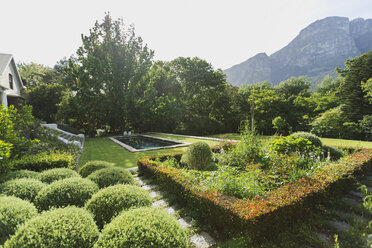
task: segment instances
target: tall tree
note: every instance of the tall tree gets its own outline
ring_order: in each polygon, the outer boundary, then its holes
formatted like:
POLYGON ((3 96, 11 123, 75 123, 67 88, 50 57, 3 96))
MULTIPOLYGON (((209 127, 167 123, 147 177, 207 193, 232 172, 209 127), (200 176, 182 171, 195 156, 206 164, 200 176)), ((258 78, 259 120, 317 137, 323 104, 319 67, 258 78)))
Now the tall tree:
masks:
POLYGON ((32 106, 32 112, 34 116, 42 120, 49 122, 55 122, 60 103, 65 92, 65 86, 62 81, 63 81, 63 75, 58 71, 52 68, 35 63, 31 62, 33 63, 27 64, 22 64, 19 66, 19 70, 22 80, 25 84, 26 87, 25 92, 27 98, 26 103, 32 106))
POLYGON ((181 99, 185 105, 186 110, 183 120, 184 126, 184 130, 190 133, 199 134, 215 133, 216 132, 221 131, 225 121, 226 121, 224 114, 229 110, 223 108, 230 106, 229 99, 226 97, 227 89, 226 75, 220 70, 214 70, 211 64, 206 61, 196 57, 192 58, 185 58, 181 57, 171 61, 172 72, 173 71, 180 83, 183 95, 181 99))
POLYGON ((362 119, 364 115, 371 114, 372 112, 372 107, 369 103, 366 97, 367 92, 363 91, 362 82, 367 82, 372 76, 372 50, 370 52, 363 54, 358 57, 354 59, 347 60, 345 63, 346 67, 344 70, 337 68, 338 74, 344 78, 340 85, 339 92, 342 103, 345 104, 344 111, 343 113, 348 120, 355 122, 362 119))
POLYGON ((87 36, 82 35, 82 39, 83 45, 78 49, 76 59, 70 59, 69 73, 75 85, 74 89, 75 93, 73 102, 76 110, 77 118, 80 118, 80 123, 89 133, 94 133, 97 128, 101 128, 105 126, 109 126, 111 131, 116 132, 131 128, 133 122, 137 116, 136 107, 136 101, 138 96, 143 93, 145 82, 144 78, 147 74, 152 64, 153 51, 148 48, 143 42, 141 38, 136 36, 135 31, 133 26, 126 28, 122 19, 113 20, 109 14, 106 15, 101 23, 97 21, 87 36))

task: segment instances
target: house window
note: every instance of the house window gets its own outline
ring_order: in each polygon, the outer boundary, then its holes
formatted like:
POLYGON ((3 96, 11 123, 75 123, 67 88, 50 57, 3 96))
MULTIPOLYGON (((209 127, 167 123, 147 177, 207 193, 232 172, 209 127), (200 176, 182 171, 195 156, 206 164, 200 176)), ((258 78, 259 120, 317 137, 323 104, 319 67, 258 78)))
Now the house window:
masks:
POLYGON ((13 89, 13 78, 12 74, 9 74, 9 83, 10 89, 13 89))

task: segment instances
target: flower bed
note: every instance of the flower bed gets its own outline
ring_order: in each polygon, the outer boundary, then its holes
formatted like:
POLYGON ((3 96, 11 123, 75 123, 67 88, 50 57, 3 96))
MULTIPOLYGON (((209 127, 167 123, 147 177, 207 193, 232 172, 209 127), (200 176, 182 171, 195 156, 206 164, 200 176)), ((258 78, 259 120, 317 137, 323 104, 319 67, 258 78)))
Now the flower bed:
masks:
POLYGON ((256 196, 250 199, 239 199, 231 196, 225 195, 215 190, 202 190, 195 184, 187 180, 178 169, 159 166, 155 159, 162 160, 171 156, 178 158, 182 157, 180 153, 157 156, 151 156, 140 159, 137 163, 139 168, 140 173, 155 176, 159 184, 165 189, 177 195, 188 206, 200 213, 200 220, 213 226, 215 230, 224 236, 243 232, 256 233, 267 233, 279 230, 286 227, 296 218, 302 217, 308 208, 316 201, 321 199, 334 189, 341 185, 348 180, 350 175, 356 175, 372 164, 372 150, 365 149, 356 152, 334 163, 326 165, 307 178, 301 178, 294 182, 287 183, 276 189, 268 192, 262 196, 256 196))

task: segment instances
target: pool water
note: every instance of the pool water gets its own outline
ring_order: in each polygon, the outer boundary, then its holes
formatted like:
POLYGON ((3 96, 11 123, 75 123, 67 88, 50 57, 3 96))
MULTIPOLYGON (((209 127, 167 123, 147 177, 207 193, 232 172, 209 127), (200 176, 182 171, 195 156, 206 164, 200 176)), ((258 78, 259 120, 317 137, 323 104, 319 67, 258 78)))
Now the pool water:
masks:
POLYGON ((147 137, 137 135, 135 136, 123 136, 115 137, 117 140, 138 150, 145 149, 155 148, 160 147, 164 147, 176 145, 180 144, 179 142, 175 142, 163 140, 147 137))

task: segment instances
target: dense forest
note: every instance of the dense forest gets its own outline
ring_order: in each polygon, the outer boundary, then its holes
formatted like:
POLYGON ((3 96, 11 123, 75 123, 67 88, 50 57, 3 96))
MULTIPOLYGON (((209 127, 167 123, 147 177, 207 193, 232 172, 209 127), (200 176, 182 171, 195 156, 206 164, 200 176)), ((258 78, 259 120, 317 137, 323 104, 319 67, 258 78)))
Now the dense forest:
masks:
POLYGON ((345 62, 345 69, 336 69, 338 77, 334 78, 327 76, 314 89, 306 77, 293 77, 275 86, 266 81, 251 85, 246 85, 239 88, 228 83, 225 74, 219 69, 214 69, 210 63, 197 57, 191 58, 180 57, 170 61, 155 61, 153 57, 154 53, 135 32, 134 26, 126 27, 121 19, 114 21, 108 13, 101 22, 97 21, 87 36, 82 34, 82 45, 72 57, 60 61, 52 68, 35 63, 21 64, 19 68, 22 79, 26 86, 25 93, 27 99, 26 103, 32 106, 34 116, 44 121, 68 124, 91 136, 97 135, 97 129, 107 133, 119 133, 125 130, 132 130, 136 132, 160 131, 203 135, 217 133, 236 132, 244 121, 254 119, 256 131, 262 134, 287 134, 297 131, 310 131, 322 137, 328 137, 372 140, 372 51, 345 62))

